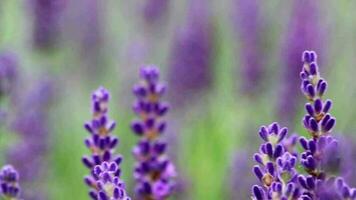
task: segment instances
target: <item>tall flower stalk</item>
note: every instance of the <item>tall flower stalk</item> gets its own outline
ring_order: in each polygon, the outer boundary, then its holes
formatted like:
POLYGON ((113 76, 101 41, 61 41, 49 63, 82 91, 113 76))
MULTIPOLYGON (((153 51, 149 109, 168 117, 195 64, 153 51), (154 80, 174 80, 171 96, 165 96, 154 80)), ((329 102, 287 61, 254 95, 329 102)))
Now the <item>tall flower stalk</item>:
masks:
POLYGON ((168 110, 168 104, 161 100, 166 90, 165 86, 159 82, 159 70, 154 66, 142 67, 140 72, 141 82, 134 86, 133 91, 137 99, 133 105, 133 109, 138 118, 132 122, 132 128, 136 135, 140 136, 140 140, 134 148, 133 152, 136 162, 134 172, 134 177, 136 181, 136 185, 135 190, 137 199, 144 200, 162 200, 166 199, 172 194, 174 187, 175 167, 166 154, 166 149, 167 145, 161 138, 166 126, 166 122, 164 117, 168 110))
MULTIPOLYGON (((94 200, 119 199, 127 199, 125 195, 119 195, 120 198, 117 198, 116 192, 112 193, 105 191, 102 191, 108 189, 102 185, 109 181, 107 177, 101 177, 100 173, 96 169, 94 172, 94 168, 99 165, 104 165, 101 167, 107 169, 106 165, 114 165, 116 169, 111 170, 111 166, 109 175, 116 177, 115 180, 120 178, 120 170, 119 166, 122 160, 121 155, 115 154, 115 148, 119 142, 118 138, 111 134, 115 127, 116 123, 108 118, 108 105, 110 96, 108 91, 105 88, 101 87, 95 91, 92 96, 92 112, 93 116, 91 121, 85 123, 84 127, 89 132, 90 136, 85 139, 85 144, 91 152, 91 156, 84 156, 82 160, 85 166, 90 170, 91 174, 84 178, 85 183, 90 187, 89 195, 94 200), (106 164, 102 163, 106 162, 106 164)), ((116 190, 114 185, 112 189, 116 190)), ((113 177, 109 179, 112 181, 113 177)), ((119 187, 123 189, 125 187, 119 187)))

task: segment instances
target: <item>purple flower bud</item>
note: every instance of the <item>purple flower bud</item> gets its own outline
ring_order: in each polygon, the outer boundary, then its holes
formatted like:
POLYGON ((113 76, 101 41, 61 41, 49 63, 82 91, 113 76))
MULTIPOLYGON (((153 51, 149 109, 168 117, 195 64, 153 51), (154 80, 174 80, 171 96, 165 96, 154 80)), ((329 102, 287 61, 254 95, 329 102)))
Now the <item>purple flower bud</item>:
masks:
POLYGON ((19 183, 19 175, 17 171, 10 165, 6 165, 2 167, 0 171, 0 180, 1 192, 1 196, 5 199, 12 199, 16 200, 19 199, 20 195, 20 187, 18 181, 19 183))

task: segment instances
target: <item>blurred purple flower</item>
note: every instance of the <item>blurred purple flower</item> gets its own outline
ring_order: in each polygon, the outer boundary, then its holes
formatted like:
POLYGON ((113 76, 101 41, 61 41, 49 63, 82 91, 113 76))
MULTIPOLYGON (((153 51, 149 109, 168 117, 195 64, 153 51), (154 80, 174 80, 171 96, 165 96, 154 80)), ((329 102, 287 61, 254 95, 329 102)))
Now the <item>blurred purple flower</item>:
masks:
POLYGON ((262 36, 263 32, 262 21, 259 9, 261 5, 258 0, 235 0, 235 4, 234 8, 233 17, 235 22, 236 30, 238 34, 240 46, 240 68, 241 88, 243 93, 251 95, 256 94, 263 81, 262 76, 263 71, 264 59, 262 43, 262 36))
POLYGON ((60 24, 59 23, 64 4, 65 4, 65 0, 29 0, 29 2, 34 20, 33 27, 33 40, 35 47, 40 49, 45 48, 43 49, 51 48, 55 46, 58 40, 60 28, 60 24))
POLYGON ((18 170, 21 175, 24 187, 23 195, 25 199, 35 199, 37 200, 45 198, 44 190, 37 188, 35 183, 41 183, 44 174, 46 169, 44 160, 48 150, 49 124, 48 117, 48 110, 54 94, 53 89, 53 83, 48 78, 40 81, 31 89, 29 91, 20 103, 17 112, 15 120, 12 125, 15 132, 19 134, 21 141, 10 149, 7 155, 8 162, 13 164, 18 170))
POLYGON ((214 46, 213 29, 210 17, 209 5, 205 2, 201 2, 200 0, 190 0, 186 24, 176 33, 175 39, 174 39, 169 62, 169 84, 173 91, 175 91, 172 95, 172 100, 174 105, 183 105, 187 99, 191 100, 194 94, 198 96, 198 93, 212 85, 213 61, 213 52, 214 46))
POLYGON ((252 153, 245 151, 241 151, 237 152, 233 160, 233 162, 231 168, 232 172, 227 175, 229 175, 228 179, 230 180, 229 186, 230 186, 231 195, 231 199, 236 200, 249 199, 251 196, 250 190, 251 186, 252 185, 256 183, 255 177, 250 173, 252 168, 253 164, 250 158, 252 155, 252 153))
POLYGON ((11 90, 17 77, 18 64, 16 56, 13 53, 9 52, 3 52, 1 53, 0 54, 0 99, 4 95, 8 94, 11 90))
POLYGON ((10 165, 6 165, 2 167, 0 171, 0 183, 1 195, 4 199, 15 200, 20 200, 20 187, 18 181, 19 183, 19 173, 10 165))
POLYGON ((144 19, 147 24, 151 24, 156 23, 164 18, 166 13, 167 13, 170 1, 171 0, 145 0, 144 4, 142 8, 142 11, 144 19))
POLYGON ((281 81, 286 84, 282 84, 280 89, 281 91, 278 100, 277 114, 282 122, 288 124, 293 124, 295 117, 297 108, 301 103, 299 95, 295 92, 299 89, 299 81, 298 77, 300 70, 300 54, 306 49, 314 49, 318 51, 320 56, 324 56, 323 42, 323 38, 321 26, 321 22, 319 18, 319 1, 301 0, 294 0, 292 5, 291 18, 289 22, 285 40, 284 39, 282 50, 282 58, 281 81))
POLYGON ((134 86, 133 92, 137 98, 133 108, 139 119, 132 122, 132 130, 141 138, 132 151, 137 162, 136 163, 134 171, 134 177, 136 181, 136 194, 138 199, 143 200, 163 200, 168 198, 173 192, 175 185, 174 177, 177 175, 173 164, 166 154, 167 144, 160 139, 166 127, 166 122, 163 118, 167 112, 169 108, 167 104, 161 100, 165 92, 165 86, 159 82, 159 69, 153 66, 148 66, 141 68, 141 82, 134 86))
MULTIPOLYGON (((92 96, 92 113, 93 117, 91 121, 87 122, 84 126, 90 135, 89 137, 85 139, 85 144, 92 154, 89 156, 84 156, 82 159, 83 164, 90 170, 91 174, 84 178, 85 183, 90 187, 89 196, 94 200, 103 199, 100 193, 100 188, 98 185, 98 180, 101 178, 96 174, 94 172, 94 166, 100 165, 104 162, 114 162, 118 167, 122 160, 121 155, 115 154, 115 149, 118 144, 119 140, 118 138, 111 134, 117 124, 114 121, 109 119, 108 114, 108 106, 110 95, 108 91, 105 88, 101 87, 95 91, 92 96)), ((115 176, 120 177, 120 169, 115 171, 115 176)))

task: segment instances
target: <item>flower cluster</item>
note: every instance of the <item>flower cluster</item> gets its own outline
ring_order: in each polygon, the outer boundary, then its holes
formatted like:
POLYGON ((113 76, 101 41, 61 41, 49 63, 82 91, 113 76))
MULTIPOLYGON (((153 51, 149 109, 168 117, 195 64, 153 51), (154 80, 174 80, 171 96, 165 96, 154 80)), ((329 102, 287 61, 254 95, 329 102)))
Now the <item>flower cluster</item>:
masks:
POLYGON ((108 115, 108 111, 109 93, 105 88, 101 87, 95 91, 92 96, 92 107, 93 117, 91 121, 86 123, 84 126, 91 135, 85 140, 85 144, 89 150, 90 149, 92 153, 91 156, 84 156, 82 160, 86 167, 92 171, 91 175, 85 177, 85 181, 87 185, 91 188, 89 195, 95 200, 98 198, 98 192, 99 188, 97 184, 98 176, 93 172, 94 166, 100 165, 104 162, 113 162, 120 166, 122 159, 121 155, 114 154, 114 150, 117 145, 119 141, 118 138, 110 134, 115 129, 115 122, 109 119, 108 115))
POLYGON ((97 183, 98 191, 98 200, 130 200, 130 199, 126 194, 125 188, 125 184, 120 179, 120 170, 118 165, 114 162, 104 162, 100 165, 95 166, 93 173, 94 173, 96 177, 98 177, 97 183))
POLYGON ((254 159, 260 165, 255 165, 253 169, 254 173, 261 182, 263 187, 256 185, 253 186, 253 198, 257 200, 270 199, 297 199, 301 196, 301 191, 297 183, 298 174, 295 168, 297 161, 297 157, 288 152, 288 150, 284 144, 287 139, 287 135, 288 131, 287 128, 280 128, 279 123, 274 123, 266 127, 267 126, 262 126, 259 132, 260 136, 264 141, 260 148, 260 152, 254 155, 254 159))
POLYGON ((258 200, 271 199, 275 200, 286 199, 318 200, 321 199, 356 199, 356 188, 352 188, 346 183, 342 177, 334 177, 325 170, 330 163, 330 159, 337 151, 338 147, 338 143, 336 139, 329 134, 335 125, 336 119, 329 112, 332 106, 331 100, 324 100, 323 96, 327 89, 327 84, 325 80, 320 77, 316 53, 312 51, 305 51, 302 56, 303 66, 300 76, 302 80, 301 89, 309 102, 304 106, 307 112, 303 119, 303 124, 305 128, 311 135, 311 140, 300 136, 299 141, 304 151, 301 153, 299 163, 297 158, 298 154, 294 148, 297 138, 293 136, 286 140, 287 128, 280 129, 278 124, 274 123, 268 127, 262 127, 259 132, 260 136, 265 142, 261 145, 260 152, 254 156, 255 160, 260 164, 254 167, 253 171, 261 182, 262 186, 256 185, 252 187, 253 198, 258 200), (308 175, 298 174, 296 168, 302 166, 308 175))
POLYGON ((5 52, 0 54, 0 98, 5 94, 6 94, 10 91, 13 86, 14 81, 16 80, 17 74, 17 70, 18 64, 14 54, 13 54, 9 52, 5 52))
POLYGON ((6 165, 2 167, 0 171, 0 177, 1 195, 6 199, 15 200, 19 200, 20 194, 20 187, 18 183, 19 181, 19 175, 17 171, 10 165, 6 165))
POLYGON ((163 18, 167 11, 169 6, 170 0, 146 0, 143 6, 143 11, 142 11, 145 22, 149 24, 152 24, 158 21, 163 18))
POLYGON ((133 121, 132 126, 133 131, 142 138, 132 150, 137 162, 135 166, 134 175, 136 182, 136 188, 135 188, 138 199, 149 200, 161 200, 166 198, 171 195, 174 185, 173 178, 176 172, 174 166, 165 153, 166 149, 166 143, 161 140, 160 135, 165 131, 166 123, 163 118, 169 108, 167 103, 161 102, 161 98, 165 92, 165 86, 159 83, 159 69, 153 66, 149 66, 141 68, 141 76, 142 80, 139 84, 135 85, 133 91, 137 99, 132 108, 139 118, 138 120, 133 121))

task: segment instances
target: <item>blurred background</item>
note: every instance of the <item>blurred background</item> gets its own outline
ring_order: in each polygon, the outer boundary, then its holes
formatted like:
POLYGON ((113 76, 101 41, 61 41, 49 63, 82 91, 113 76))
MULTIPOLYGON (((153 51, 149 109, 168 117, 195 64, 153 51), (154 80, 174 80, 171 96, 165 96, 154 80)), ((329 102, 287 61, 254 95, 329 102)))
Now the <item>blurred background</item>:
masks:
MULTIPOLYGON (((130 122, 134 117, 131 107, 134 99, 130 88, 139 80, 139 67, 150 63, 159 66, 164 81, 169 89, 165 99, 170 102, 172 109, 168 115, 168 129, 164 138, 169 142, 169 154, 178 167, 177 191, 171 199, 249 199, 251 185, 257 182, 251 171, 253 153, 258 150, 259 142, 257 133, 260 126, 276 121, 289 128, 290 133, 307 134, 301 125, 304 99, 299 88, 299 73, 301 69, 301 52, 306 49, 317 50, 322 75, 329 83, 328 97, 334 101, 333 114, 338 120, 334 133, 352 144, 355 130, 356 106, 353 105, 356 94, 354 75, 356 71, 356 26, 355 17, 356 1, 308 0, 219 0, 129 0, 0 0, 0 137, 1 163, 12 163, 20 172, 24 199, 82 200, 88 199, 87 188, 82 179, 88 172, 81 162, 82 155, 89 153, 82 141, 89 135, 83 128, 83 123, 91 119, 91 92, 100 86, 104 86, 111 91, 110 117, 119 123, 115 133, 120 139, 119 152, 125 157, 122 165, 123 178, 131 195, 133 189, 132 168, 134 161, 131 154, 131 149, 138 139, 130 129, 130 122)), ((344 150, 350 160, 356 160, 356 146, 344 150)), ((350 172, 346 178, 355 186, 355 172, 350 172)))

